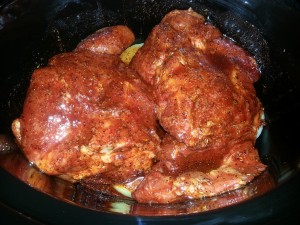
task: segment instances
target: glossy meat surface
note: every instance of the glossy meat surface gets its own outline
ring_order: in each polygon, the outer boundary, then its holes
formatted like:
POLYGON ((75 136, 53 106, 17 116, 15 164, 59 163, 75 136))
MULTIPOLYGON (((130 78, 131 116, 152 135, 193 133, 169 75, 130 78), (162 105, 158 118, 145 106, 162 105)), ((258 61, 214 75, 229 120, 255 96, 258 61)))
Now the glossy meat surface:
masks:
POLYGON ((139 202, 166 203, 180 201, 188 198, 198 198, 217 195, 230 190, 236 189, 249 182, 266 168, 260 161, 257 151, 253 146, 255 142, 257 130, 262 123, 261 119, 262 107, 256 95, 253 83, 259 79, 259 73, 255 60, 245 51, 223 36, 217 28, 205 22, 205 18, 191 10, 174 10, 165 16, 161 22, 151 32, 144 45, 137 53, 130 66, 137 71, 148 84, 152 85, 157 106, 157 115, 161 125, 167 133, 158 156, 158 162, 137 188, 133 195, 139 202))
POLYGON ((73 52, 59 54, 53 57, 47 66, 34 71, 24 106, 22 115, 14 121, 12 127, 17 140, 28 159, 32 162, 41 170, 48 174, 57 175, 70 180, 80 180, 99 173, 116 171, 124 176, 129 176, 149 170, 152 165, 155 151, 159 143, 159 139, 156 133, 156 119, 154 111, 154 106, 151 88, 141 81, 134 71, 120 61, 119 54, 134 41, 134 34, 125 26, 115 26, 102 29, 83 40, 73 52))
POLYGON ((241 187, 252 181, 258 175, 265 170, 265 166, 261 162, 257 151, 253 146, 252 141, 246 141, 227 146, 222 148, 208 149, 203 150, 199 149, 192 149, 168 135, 164 140, 162 146, 162 151, 158 158, 159 161, 146 176, 133 194, 134 198, 140 202, 163 203, 163 204, 182 201, 190 199, 197 199, 207 197, 216 196, 241 187))

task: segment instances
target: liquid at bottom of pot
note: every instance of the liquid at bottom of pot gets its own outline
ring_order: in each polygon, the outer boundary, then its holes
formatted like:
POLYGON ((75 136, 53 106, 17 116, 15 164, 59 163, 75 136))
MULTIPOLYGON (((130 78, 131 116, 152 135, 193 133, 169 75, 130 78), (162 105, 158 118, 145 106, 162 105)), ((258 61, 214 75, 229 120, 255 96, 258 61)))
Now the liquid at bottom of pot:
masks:
POLYGON ((276 185, 271 173, 267 170, 243 188, 223 194, 218 196, 196 200, 193 200, 180 203, 164 205, 140 204, 131 199, 110 196, 105 194, 82 187, 80 184, 73 184, 59 178, 47 175, 41 172, 28 162, 26 158, 18 151, 13 152, 2 153, 0 159, 0 166, 18 179, 31 186, 32 188, 63 201, 75 204, 82 207, 104 212, 112 212, 124 214, 137 215, 141 216, 182 215, 197 213, 207 211, 232 205, 257 197, 273 189, 276 185))

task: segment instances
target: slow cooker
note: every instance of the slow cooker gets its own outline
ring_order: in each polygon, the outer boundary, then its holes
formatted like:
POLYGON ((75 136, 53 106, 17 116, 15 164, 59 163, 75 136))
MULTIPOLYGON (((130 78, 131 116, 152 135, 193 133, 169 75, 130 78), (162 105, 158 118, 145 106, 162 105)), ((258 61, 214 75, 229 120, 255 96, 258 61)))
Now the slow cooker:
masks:
POLYGON ((300 2, 295 0, 180 0, 23 0, 0 1, 0 52, 1 56, 0 129, 0 213, 2 221, 8 220, 7 224, 269 224, 298 224, 300 217, 299 201, 300 197, 300 144, 299 140, 300 114, 300 31, 300 2), (265 114, 265 126, 256 144, 261 159, 268 167, 267 171, 246 187, 214 198, 186 202, 178 204, 162 205, 140 204, 130 200, 114 198, 91 191, 59 179, 45 175, 30 165, 16 145, 11 130, 11 122, 20 115, 32 72, 36 68, 45 66, 50 58, 58 53, 70 51, 85 37, 103 27, 121 24, 126 25, 134 31, 138 42, 143 42, 153 27, 171 10, 191 8, 205 17, 207 21, 220 29, 222 33, 252 54, 258 63, 262 78, 255 84, 257 94, 263 105, 265 114))

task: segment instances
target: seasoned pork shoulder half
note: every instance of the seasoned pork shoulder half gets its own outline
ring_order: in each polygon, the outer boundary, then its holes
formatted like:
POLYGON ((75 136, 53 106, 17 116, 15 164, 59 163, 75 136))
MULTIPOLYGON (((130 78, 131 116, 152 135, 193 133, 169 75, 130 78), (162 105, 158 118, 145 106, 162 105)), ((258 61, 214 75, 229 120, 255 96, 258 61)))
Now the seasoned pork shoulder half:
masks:
POLYGON ((12 129, 22 150, 30 161, 47 174, 60 176, 67 180, 77 181, 101 173, 108 172, 117 174, 115 178, 126 179, 142 174, 151 168, 156 149, 159 144, 159 138, 156 133, 156 123, 155 108, 152 95, 152 89, 142 81, 133 70, 120 61, 119 54, 134 41, 134 34, 125 26, 116 26, 101 29, 81 42, 73 52, 59 54, 53 57, 47 66, 34 71, 21 116, 13 122, 12 129))
POLYGON ((188 198, 198 198, 215 195, 238 188, 247 183, 263 171, 265 167, 260 161, 257 151, 254 147, 257 132, 261 124, 262 107, 256 95, 253 83, 259 79, 259 73, 256 62, 250 55, 227 38, 223 37, 219 30, 210 24, 206 23, 204 17, 191 10, 175 10, 166 15, 161 22, 152 31, 145 42, 144 46, 137 52, 130 66, 140 74, 145 81, 153 87, 157 109, 157 115, 161 125, 167 133, 163 141, 158 157, 158 162, 137 188, 133 195, 138 202, 166 203, 178 201, 188 198))

